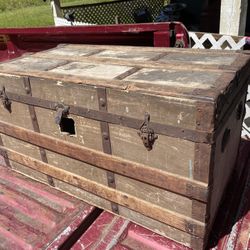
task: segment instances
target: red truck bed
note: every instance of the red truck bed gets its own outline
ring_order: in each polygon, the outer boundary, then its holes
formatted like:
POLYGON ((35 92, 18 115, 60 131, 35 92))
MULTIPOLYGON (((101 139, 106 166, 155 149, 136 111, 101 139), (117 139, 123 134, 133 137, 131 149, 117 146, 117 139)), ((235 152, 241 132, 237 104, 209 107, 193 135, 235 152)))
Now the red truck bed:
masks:
MULTIPOLYGON (((17 173, 3 166, 3 161, 0 168, 0 249, 25 249, 71 249, 76 250, 91 249, 106 250, 110 249, 121 250, 141 249, 146 250, 183 250, 188 248, 172 241, 124 219, 103 211, 66 194, 17 173)), ((242 141, 239 155, 232 180, 229 184, 225 198, 222 204, 213 230, 209 242, 209 249, 221 249, 226 250, 230 249, 243 250, 250 249, 250 141, 242 141)))
POLYGON ((57 27, 31 28, 10 28, 0 29, 0 61, 6 60, 17 57, 26 52, 35 52, 52 48, 61 43, 95 44, 124 45, 142 46, 171 47, 177 46, 188 47, 190 43, 188 33, 185 27, 181 23, 175 22, 170 23, 157 23, 135 24, 104 25, 94 26, 79 26, 57 27))

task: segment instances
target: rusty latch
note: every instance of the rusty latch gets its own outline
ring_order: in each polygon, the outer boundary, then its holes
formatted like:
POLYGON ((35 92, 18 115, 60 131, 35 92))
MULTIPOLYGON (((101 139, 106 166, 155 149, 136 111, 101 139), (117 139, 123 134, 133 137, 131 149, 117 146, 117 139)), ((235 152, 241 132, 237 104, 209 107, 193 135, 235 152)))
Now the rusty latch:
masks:
POLYGON ((4 87, 3 85, 2 90, 0 90, 0 98, 2 101, 2 103, 5 109, 7 109, 11 114, 11 103, 13 102, 11 102, 6 94, 5 89, 5 85, 4 87))
POLYGON ((145 147, 146 147, 148 151, 152 150, 153 146, 154 143, 157 138, 158 140, 158 135, 156 135, 153 129, 149 127, 150 115, 149 113, 145 113, 145 116, 144 121, 140 128, 140 131, 138 131, 138 134, 141 138, 145 147))
POLYGON ((185 46, 184 41, 182 40, 176 40, 175 45, 174 47, 177 48, 184 48, 185 46))
POLYGON ((55 108, 57 112, 55 118, 55 123, 58 125, 60 125, 61 121, 63 117, 67 117, 68 116, 70 107, 68 106, 64 106, 66 105, 60 103, 56 105, 55 108))

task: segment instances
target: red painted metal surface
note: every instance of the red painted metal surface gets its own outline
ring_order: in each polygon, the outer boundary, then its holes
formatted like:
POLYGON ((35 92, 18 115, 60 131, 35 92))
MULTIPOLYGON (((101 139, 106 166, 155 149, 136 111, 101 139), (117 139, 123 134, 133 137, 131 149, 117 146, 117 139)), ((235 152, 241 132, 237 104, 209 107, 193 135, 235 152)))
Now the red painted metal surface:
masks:
POLYGON ((0 29, 0 61, 11 59, 17 57, 26 52, 34 52, 52 48, 61 43, 100 44, 122 45, 145 46, 170 47, 175 45, 176 41, 176 37, 183 40, 184 47, 189 47, 189 39, 187 29, 180 23, 175 23, 158 23, 136 24, 130 24, 90 26, 79 26, 57 27, 35 28, 22 28, 0 29))
POLYGON ((107 212, 103 212, 93 224, 86 232, 76 243, 71 249, 74 250, 92 249, 99 250, 105 250, 109 249, 118 250, 137 250, 141 249, 146 250, 180 250, 189 249, 179 244, 161 236, 148 230, 129 221, 119 217, 111 214, 107 212))
MULTIPOLYGON (((209 242, 209 249, 218 250, 246 250, 250 249, 250 141, 242 141, 240 152, 232 180, 229 184, 228 191, 220 208, 209 242)), ((174 250, 186 250, 190 249, 171 240, 150 231, 129 221, 104 211, 81 237, 72 248, 74 250, 92 249, 99 250, 106 250, 110 249, 117 250, 174 250)))
POLYGON ((0 169, 0 249, 20 250, 39 249, 58 249, 59 246, 68 244, 70 245, 80 232, 81 235, 85 230, 80 226, 84 224, 88 227, 97 216, 97 210, 93 207, 68 195, 50 187, 32 180, 9 169, 1 166, 0 169), (68 240, 71 235, 71 242, 68 240))

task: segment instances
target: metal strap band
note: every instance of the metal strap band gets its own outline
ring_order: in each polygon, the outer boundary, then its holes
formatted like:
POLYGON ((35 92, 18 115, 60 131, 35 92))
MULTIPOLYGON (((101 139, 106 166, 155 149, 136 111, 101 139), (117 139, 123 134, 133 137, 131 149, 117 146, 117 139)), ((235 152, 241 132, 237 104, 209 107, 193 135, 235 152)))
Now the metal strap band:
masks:
MULTIPOLYGON (((72 114, 99 121, 131 128, 138 130, 143 122, 143 116, 141 120, 125 116, 118 115, 101 110, 93 110, 86 108, 74 106, 71 106, 68 104, 64 104, 70 106, 70 112, 72 114)), ((158 123, 150 122, 151 126, 157 134, 191 141, 199 143, 213 143, 213 134, 208 132, 203 131, 199 131, 188 129, 179 128, 174 126, 162 124, 158 123)), ((10 100, 34 106, 52 110, 55 110, 55 108, 58 103, 51 101, 45 100, 27 95, 27 96, 6 92, 10 100)))
MULTIPOLYGON (((40 133, 40 129, 38 123, 36 114, 35 109, 33 105, 30 105, 28 106, 31 119, 33 128, 35 132, 36 132, 40 133)), ((30 82, 28 77, 24 77, 23 80, 25 90, 28 96, 32 96, 32 94, 30 82)), ((41 158, 43 162, 48 163, 48 161, 45 149, 40 147, 39 146, 39 150, 41 158)), ((53 178, 51 176, 47 176, 48 183, 52 186, 56 186, 54 184, 53 178)))
MULTIPOLYGON (((111 142, 110 139, 109 126, 107 122, 105 122, 101 121, 100 123, 102 138, 103 152, 107 154, 112 154, 111 142)), ((105 112, 107 112, 107 100, 106 89, 104 88, 98 88, 97 91, 99 106, 99 110, 105 112)), ((116 188, 115 178, 115 174, 113 172, 109 171, 107 171, 107 176, 108 186, 114 188, 116 188)), ((119 213, 119 209, 118 204, 111 202, 111 208, 114 213, 119 213)))

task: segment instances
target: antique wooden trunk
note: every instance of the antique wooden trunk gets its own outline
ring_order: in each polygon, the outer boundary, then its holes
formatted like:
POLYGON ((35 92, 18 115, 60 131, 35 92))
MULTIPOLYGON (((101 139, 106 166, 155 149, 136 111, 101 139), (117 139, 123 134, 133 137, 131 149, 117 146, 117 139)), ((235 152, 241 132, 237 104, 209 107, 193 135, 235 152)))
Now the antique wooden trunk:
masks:
POLYGON ((239 143, 246 95, 247 83, 250 73, 249 56, 239 52, 198 51, 186 49, 174 49, 77 45, 61 45, 54 49, 25 56, 0 64, 0 80, 2 105, 0 111, 1 152, 7 160, 9 166, 17 171, 47 183, 97 206, 113 212, 194 249, 204 248, 225 188, 234 167, 239 143))

